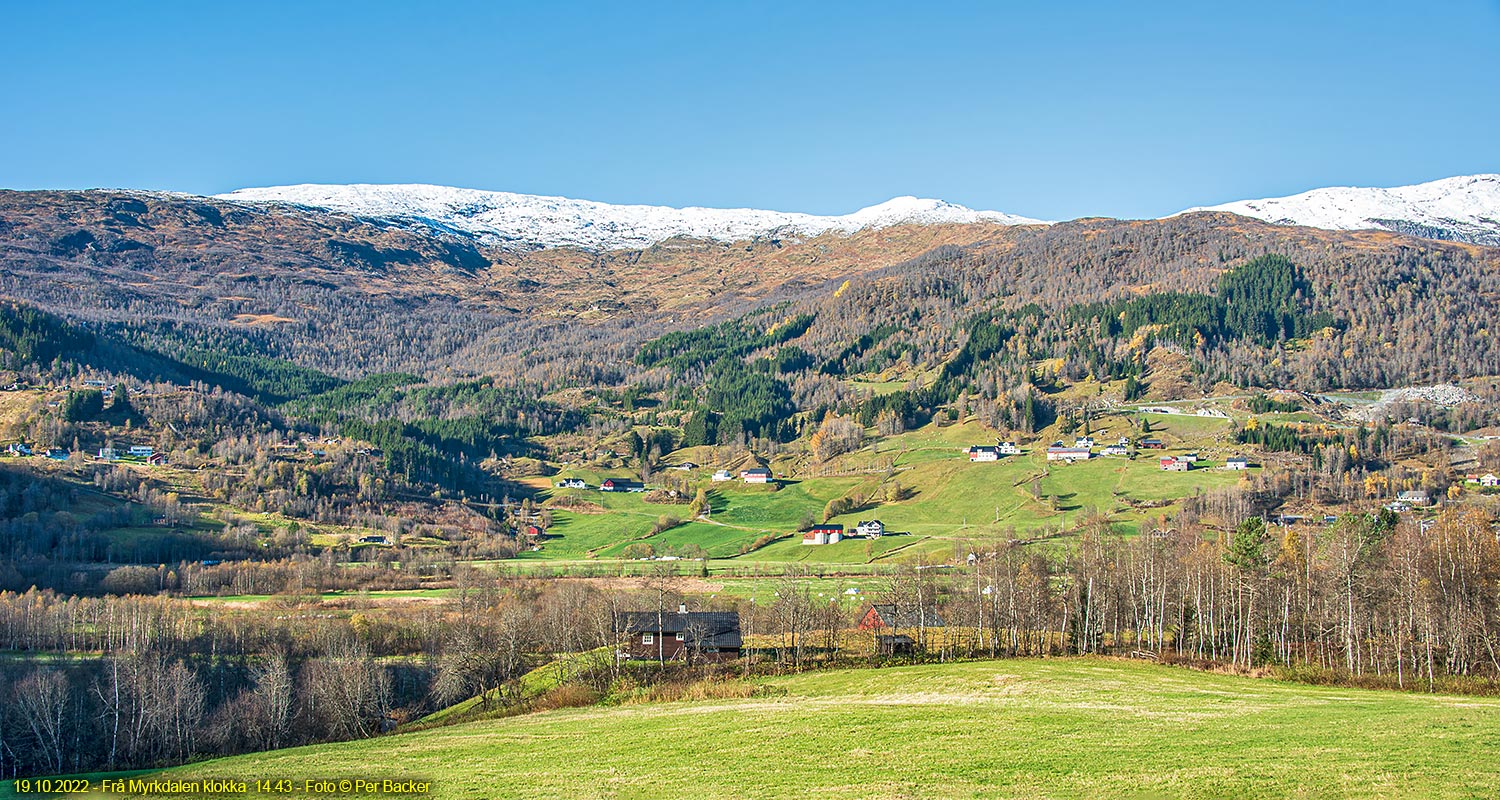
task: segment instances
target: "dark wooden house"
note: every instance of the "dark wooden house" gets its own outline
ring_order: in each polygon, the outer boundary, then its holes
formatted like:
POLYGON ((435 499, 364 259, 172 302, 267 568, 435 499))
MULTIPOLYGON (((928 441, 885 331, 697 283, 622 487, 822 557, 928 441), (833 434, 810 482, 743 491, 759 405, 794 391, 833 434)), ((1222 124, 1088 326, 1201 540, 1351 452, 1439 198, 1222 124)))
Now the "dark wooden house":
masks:
POLYGON ((629 659, 677 661, 721 661, 737 658, 741 655, 742 638, 738 612, 688 612, 684 605, 674 612, 641 611, 620 613, 615 620, 615 630, 622 643, 621 652, 629 659))

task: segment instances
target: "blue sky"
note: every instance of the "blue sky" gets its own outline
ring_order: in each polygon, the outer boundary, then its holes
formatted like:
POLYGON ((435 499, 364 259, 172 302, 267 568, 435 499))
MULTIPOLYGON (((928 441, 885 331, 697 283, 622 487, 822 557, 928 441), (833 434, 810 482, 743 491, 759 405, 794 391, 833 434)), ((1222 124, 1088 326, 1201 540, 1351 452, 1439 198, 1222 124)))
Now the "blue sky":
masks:
POLYGON ((766 208, 837 214, 907 193, 1045 218, 1158 216, 1194 205, 1285 194, 1325 185, 1399 185, 1461 174, 1500 172, 1500 0, 1397 4, 1380 2, 1140 3, 604 3, 58 2, 8 3, 0 23, 0 184, 9 188, 129 187, 211 193, 249 186, 307 182, 424 182, 621 202, 766 208))

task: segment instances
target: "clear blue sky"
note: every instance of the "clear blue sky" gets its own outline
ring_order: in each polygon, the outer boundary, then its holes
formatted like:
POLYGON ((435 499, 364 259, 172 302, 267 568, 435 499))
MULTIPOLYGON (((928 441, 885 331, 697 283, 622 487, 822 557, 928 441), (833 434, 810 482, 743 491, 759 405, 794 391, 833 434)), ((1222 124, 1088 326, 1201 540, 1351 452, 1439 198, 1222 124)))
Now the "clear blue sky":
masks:
POLYGON ((310 182, 424 182, 621 202, 759 207, 837 214, 907 193, 1057 220, 1089 215, 1158 216, 1192 205, 1285 194, 1325 185, 1395 185, 1500 169, 1500 0, 1436 2, 1075 3, 674 3, 96 2, 7 2, 0 16, 0 185, 7 188, 124 187, 211 193, 247 186, 310 182))

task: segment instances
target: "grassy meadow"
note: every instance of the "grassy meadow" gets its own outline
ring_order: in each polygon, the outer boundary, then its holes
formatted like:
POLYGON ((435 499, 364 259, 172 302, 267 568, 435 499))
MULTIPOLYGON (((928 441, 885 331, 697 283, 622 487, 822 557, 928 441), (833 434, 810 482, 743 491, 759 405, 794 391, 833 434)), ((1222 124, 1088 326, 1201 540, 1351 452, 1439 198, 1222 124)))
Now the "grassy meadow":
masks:
MULTIPOLYGON (((1067 530, 1089 510, 1104 513, 1129 533, 1148 518, 1176 510, 1175 500, 1238 482, 1240 474, 1216 468, 1239 449, 1226 441, 1229 419, 1152 414, 1152 433, 1170 444, 1166 454, 1197 450, 1206 460, 1203 467, 1186 473, 1161 472, 1154 450, 1133 459, 1101 456, 1079 464, 1049 464, 1045 458, 1046 436, 1025 446, 1023 454, 985 463, 970 463, 964 451, 969 445, 994 441, 995 435, 975 422, 928 426, 878 440, 828 466, 837 474, 784 481, 778 486, 747 486, 737 481, 708 484, 712 512, 707 520, 691 520, 652 536, 651 529, 660 515, 686 516, 686 506, 645 503, 642 495, 605 493, 594 490, 549 490, 553 497, 569 496, 598 505, 600 514, 555 510, 552 535, 541 551, 522 554, 523 559, 553 562, 586 559, 620 559, 634 542, 648 542, 659 554, 695 544, 716 560, 764 563, 802 563, 812 566, 863 565, 901 559, 947 557, 959 541, 1030 537, 1067 530), (820 521, 827 501, 852 493, 879 498, 884 481, 896 481, 907 495, 829 520, 850 528, 863 519, 878 518, 896 535, 872 542, 853 540, 825 546, 803 546, 794 532, 808 516, 820 521)), ((1123 417, 1108 417, 1092 431, 1101 446, 1131 431, 1123 417)), ((576 473, 594 485, 603 477, 597 473, 576 473)))
POLYGON ((559 710, 362 741, 307 747, 206 762, 170 771, 171 777, 405 776, 431 778, 438 798, 672 797, 717 798, 844 797, 878 798, 1193 797, 1256 798, 1454 798, 1494 796, 1493 754, 1500 745, 1500 699, 1425 695, 1309 686, 1109 659, 1077 658, 978 662, 815 673, 757 680, 752 697, 559 710))

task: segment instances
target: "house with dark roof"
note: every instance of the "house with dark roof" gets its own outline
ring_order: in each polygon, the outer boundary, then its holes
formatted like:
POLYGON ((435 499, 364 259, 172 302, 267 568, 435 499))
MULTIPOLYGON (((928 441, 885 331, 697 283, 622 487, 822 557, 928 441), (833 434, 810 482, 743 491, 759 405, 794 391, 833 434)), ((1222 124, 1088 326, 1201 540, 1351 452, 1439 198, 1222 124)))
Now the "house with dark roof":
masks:
POLYGON ((971 446, 968 450, 968 457, 971 462, 990 461, 997 461, 1001 455, 999 446, 971 446))
POLYGON ((861 619, 858 629, 870 631, 939 627, 944 627, 945 623, 935 608, 920 609, 892 604, 872 604, 861 619))
POLYGON ((739 614, 732 611, 689 612, 683 604, 676 612, 638 611, 620 613, 615 619, 615 631, 621 642, 620 651, 625 658, 640 660, 683 661, 722 661, 738 658, 743 646, 739 614))
POLYGON ((890 604, 872 604, 858 623, 857 629, 873 633, 875 651, 882 654, 909 654, 917 649, 919 642, 909 634, 935 627, 944 627, 945 623, 935 608, 920 609, 890 604))
POLYGON ((1398 492, 1397 501, 1405 504, 1426 506, 1432 504, 1432 499, 1430 493, 1425 490, 1404 490, 1398 492))
POLYGON ((1086 447, 1070 447, 1064 446, 1059 442, 1047 448, 1046 455, 1048 461, 1063 461, 1069 463, 1073 463, 1077 461, 1089 460, 1093 455, 1091 449, 1086 447))
POLYGON ((608 492, 642 492, 646 489, 643 484, 637 481, 620 478, 609 478, 602 482, 600 487, 601 491, 608 492))
POLYGON ((740 476, 745 483, 751 483, 766 484, 771 482, 772 478, 772 474, 769 469, 761 467, 756 467, 741 471, 740 476))

